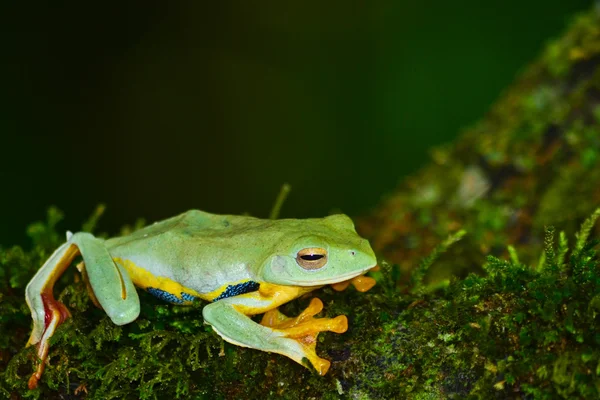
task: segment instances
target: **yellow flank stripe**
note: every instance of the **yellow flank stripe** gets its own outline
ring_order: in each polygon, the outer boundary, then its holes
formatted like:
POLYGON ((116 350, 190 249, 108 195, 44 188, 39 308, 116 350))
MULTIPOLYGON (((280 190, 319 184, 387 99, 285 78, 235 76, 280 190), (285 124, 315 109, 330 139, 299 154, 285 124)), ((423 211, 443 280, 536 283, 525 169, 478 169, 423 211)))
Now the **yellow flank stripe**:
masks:
POLYGON ((211 292, 207 293, 203 295, 205 299, 212 302, 215 298, 217 298, 220 294, 224 292, 229 285, 230 284, 227 284, 223 285, 217 289, 211 292))
POLYGON ((231 282, 224 285, 223 285, 217 289, 208 293, 202 295, 205 300, 212 301, 218 297, 224 292, 225 292, 228 286, 235 286, 235 285, 244 283, 249 281, 249 279, 243 279, 245 280, 240 280, 235 282, 231 282))
POLYGON ((144 289, 153 288, 161 290, 172 294, 181 299, 181 293, 186 293, 207 300, 211 300, 208 298, 209 294, 202 294, 185 287, 178 283, 166 277, 155 276, 150 272, 143 268, 138 266, 130 260, 124 260, 120 258, 113 258, 114 261, 119 264, 125 269, 136 286, 144 289))

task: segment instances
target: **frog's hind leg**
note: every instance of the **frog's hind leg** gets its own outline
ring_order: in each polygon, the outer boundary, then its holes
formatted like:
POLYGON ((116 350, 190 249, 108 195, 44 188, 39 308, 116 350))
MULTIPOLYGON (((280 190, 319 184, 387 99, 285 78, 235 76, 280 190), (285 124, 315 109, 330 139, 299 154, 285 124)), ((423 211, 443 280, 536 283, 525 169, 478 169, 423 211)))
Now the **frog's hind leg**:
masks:
POLYGON ((68 236, 68 240, 55 251, 27 285, 26 292, 26 300, 32 314, 33 322, 33 329, 27 345, 36 345, 40 363, 36 371, 29 380, 29 389, 35 388, 43 372, 49 349, 49 340, 58 326, 66 320, 70 315, 66 307, 54 298, 53 293, 54 284, 72 262, 74 258, 81 254, 87 267, 86 272, 91 286, 100 304, 114 322, 121 325, 130 322, 136 318, 139 313, 139 300, 134 286, 125 270, 114 263, 103 241, 87 233, 76 233, 68 236))
POLYGON ((29 380, 29 388, 32 389, 36 387, 43 371, 45 362, 48 352, 48 341, 56 329, 70 314, 64 305, 54 299, 52 289, 56 281, 72 261, 80 253, 74 244, 67 242, 60 246, 50 257, 29 283, 26 289, 26 300, 32 314, 33 328, 27 346, 37 344, 37 355, 41 361, 36 371, 29 380))
POLYGON ((203 317, 223 339, 236 345, 284 355, 305 366, 305 359, 309 361, 320 375, 325 375, 330 366, 330 362, 317 356, 316 351, 317 337, 319 332, 328 331, 339 333, 345 332, 348 326, 346 316, 340 316, 333 318, 312 318, 322 309, 323 305, 319 299, 313 299, 307 309, 297 317, 293 318, 286 317, 275 308, 269 305, 269 300, 257 299, 260 295, 249 294, 227 298, 207 305, 203 310, 203 317), (265 307, 269 309, 260 324, 254 323, 244 312, 251 314, 259 313, 265 307), (249 303, 254 306, 254 310, 250 312, 248 308, 249 303))
POLYGON ((288 317, 283 314, 276 308, 265 313, 260 324, 284 333, 285 337, 292 339, 299 344, 303 351, 303 355, 313 366, 320 375, 326 374, 330 366, 330 361, 320 358, 316 353, 317 336, 320 332, 329 331, 337 333, 343 333, 347 331, 348 327, 348 321, 346 315, 341 315, 334 318, 314 318, 315 315, 321 312, 323 308, 323 304, 321 300, 317 298, 313 298, 308 306, 301 314, 296 317, 288 317))

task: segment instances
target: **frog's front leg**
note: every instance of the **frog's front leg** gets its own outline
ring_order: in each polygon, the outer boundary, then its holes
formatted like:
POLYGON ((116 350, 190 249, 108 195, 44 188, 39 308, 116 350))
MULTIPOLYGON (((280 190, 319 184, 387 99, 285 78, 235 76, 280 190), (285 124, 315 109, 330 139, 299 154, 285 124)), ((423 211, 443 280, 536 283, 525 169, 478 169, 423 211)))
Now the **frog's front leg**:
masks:
POLYGON ((322 301, 313 298, 308 308, 297 317, 293 318, 286 317, 277 310, 278 306, 314 288, 308 289, 267 284, 261 284, 259 291, 224 299, 208 305, 203 309, 203 317, 223 339, 236 345, 284 355, 305 366, 304 359, 308 359, 319 374, 323 375, 329 370, 330 362, 317 356, 315 349, 318 332, 327 331, 342 333, 347 330, 347 320, 345 316, 339 316, 335 318, 313 318, 322 308, 322 301), (249 316, 266 312, 260 325, 255 322, 249 316))
POLYGON ((35 388, 43 372, 49 349, 49 340, 58 326, 66 320, 70 315, 66 307, 53 297, 53 286, 57 280, 76 257, 81 254, 85 263, 87 278, 94 295, 102 307, 114 323, 121 325, 133 321, 139 314, 140 307, 137 292, 127 272, 120 266, 114 263, 102 240, 95 238, 92 234, 79 232, 73 235, 68 233, 68 240, 55 251, 27 285, 26 292, 26 300, 32 314, 33 322, 33 329, 27 345, 36 345, 40 362, 35 373, 31 377, 29 381, 29 389, 35 388))

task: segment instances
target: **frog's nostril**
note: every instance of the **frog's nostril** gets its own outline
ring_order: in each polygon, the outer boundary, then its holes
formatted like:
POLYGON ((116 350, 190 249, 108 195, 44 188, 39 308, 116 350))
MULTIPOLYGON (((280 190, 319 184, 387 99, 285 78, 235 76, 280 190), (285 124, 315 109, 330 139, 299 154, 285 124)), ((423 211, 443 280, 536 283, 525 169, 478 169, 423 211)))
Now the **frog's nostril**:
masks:
POLYGON ((355 251, 351 251, 351 255, 354 256, 355 256, 355 251))

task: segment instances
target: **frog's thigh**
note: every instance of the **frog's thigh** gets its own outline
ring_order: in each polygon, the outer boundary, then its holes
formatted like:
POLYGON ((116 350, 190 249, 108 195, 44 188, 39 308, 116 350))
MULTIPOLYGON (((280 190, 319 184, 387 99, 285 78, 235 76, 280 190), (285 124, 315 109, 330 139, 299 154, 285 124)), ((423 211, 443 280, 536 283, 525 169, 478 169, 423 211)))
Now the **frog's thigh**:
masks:
POLYGON ((49 340, 59 325, 69 316, 69 312, 63 304, 53 298, 53 287, 56 281, 70 264, 77 255, 81 254, 86 265, 86 270, 90 284, 99 302, 114 323, 121 324, 128 323, 138 317, 140 305, 136 290, 131 280, 124 269, 114 263, 103 241, 88 233, 77 233, 69 236, 67 242, 60 246, 39 270, 26 287, 26 300, 32 314, 33 322, 33 329, 27 345, 37 345, 38 356, 41 361, 36 371, 29 380, 29 389, 35 388, 42 374, 48 353, 49 340))
POLYGON ((85 269, 89 283, 98 302, 114 323, 118 325, 126 324, 136 319, 140 311, 139 297, 132 281, 126 270, 120 265, 114 262, 103 241, 94 237, 90 234, 84 233, 76 233, 73 238, 74 242, 78 245, 85 263, 85 269))
POLYGON ((301 364, 304 357, 306 357, 305 352, 301 345, 296 341, 285 337, 283 333, 258 324, 235 308, 235 297, 228 299, 224 299, 208 305, 203 309, 203 317, 224 340, 236 345, 284 355, 301 364))

